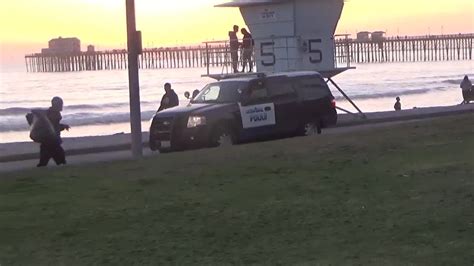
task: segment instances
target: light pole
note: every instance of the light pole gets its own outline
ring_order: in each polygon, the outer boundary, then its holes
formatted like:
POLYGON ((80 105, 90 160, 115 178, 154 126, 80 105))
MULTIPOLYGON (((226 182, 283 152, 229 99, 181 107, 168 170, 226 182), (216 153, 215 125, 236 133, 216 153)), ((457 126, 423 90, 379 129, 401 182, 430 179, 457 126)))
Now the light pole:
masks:
POLYGON ((141 38, 140 33, 136 31, 135 4, 134 0, 126 0, 127 41, 128 51, 128 61, 129 83, 130 111, 131 135, 131 143, 132 153, 135 158, 139 158, 143 156, 142 141, 141 116, 139 82, 138 56, 141 52, 141 38))

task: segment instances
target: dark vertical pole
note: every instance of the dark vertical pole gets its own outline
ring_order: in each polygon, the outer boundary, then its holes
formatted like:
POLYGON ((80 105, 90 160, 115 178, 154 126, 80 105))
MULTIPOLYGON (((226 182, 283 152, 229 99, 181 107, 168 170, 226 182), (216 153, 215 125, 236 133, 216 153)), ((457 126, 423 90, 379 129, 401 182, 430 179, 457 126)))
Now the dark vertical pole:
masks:
POLYGON ((141 116, 139 86, 138 54, 139 53, 138 48, 139 47, 137 38, 138 36, 136 29, 135 8, 135 0, 126 0, 126 10, 128 50, 128 61, 130 105, 131 138, 132 142, 132 153, 135 158, 139 158, 143 156, 142 143, 141 116))
POLYGON ((210 59, 209 54, 209 46, 207 42, 206 43, 206 61, 207 75, 211 74, 210 73, 210 68, 209 63, 210 59))

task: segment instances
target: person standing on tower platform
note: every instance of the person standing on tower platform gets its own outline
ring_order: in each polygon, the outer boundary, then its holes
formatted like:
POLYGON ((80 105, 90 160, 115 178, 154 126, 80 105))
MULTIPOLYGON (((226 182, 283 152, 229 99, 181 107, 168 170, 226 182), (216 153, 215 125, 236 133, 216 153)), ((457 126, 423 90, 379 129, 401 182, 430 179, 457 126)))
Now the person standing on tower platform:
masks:
POLYGON ((246 67, 248 62, 249 66, 249 72, 252 72, 253 65, 252 60, 254 41, 251 34, 244 28, 242 28, 241 32, 243 35, 242 47, 243 53, 242 63, 243 67, 242 72, 245 72, 246 67))
POLYGON ((238 30, 239 32, 239 26, 235 25, 233 27, 233 31, 229 31, 229 41, 231 57, 232 66, 234 73, 238 73, 238 60, 239 62, 238 52, 240 44, 237 35, 238 30))

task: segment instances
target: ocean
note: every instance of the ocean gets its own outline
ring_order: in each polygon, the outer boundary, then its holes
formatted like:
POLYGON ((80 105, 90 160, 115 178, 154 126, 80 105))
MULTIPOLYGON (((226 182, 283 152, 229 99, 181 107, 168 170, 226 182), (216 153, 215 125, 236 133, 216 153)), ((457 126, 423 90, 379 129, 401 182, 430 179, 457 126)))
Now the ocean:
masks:
MULTIPOLYGON (((2 67, 0 74, 0 143, 29 141, 28 126, 24 115, 32 109, 39 108, 49 108, 51 97, 60 96, 64 99, 63 123, 71 125, 71 131, 63 133, 63 137, 72 137, 106 135, 130 132, 129 115, 128 73, 126 70, 112 71, 54 73, 26 73, 24 66, 2 67)), ((335 77, 334 80, 356 103, 364 112, 383 111, 393 110, 396 96, 401 97, 402 109, 408 109, 435 106, 447 106, 461 104, 462 96, 459 86, 464 75, 469 75, 474 81, 474 61, 453 61, 446 62, 365 64, 355 65, 356 69, 350 70, 335 77)), ((180 69, 140 70, 140 87, 143 131, 148 131, 149 121, 158 108, 163 91, 163 84, 169 81, 180 98, 181 104, 188 104, 183 92, 201 88, 213 79, 200 77, 205 73, 205 69, 180 69)), ((336 89, 331 87, 338 106, 352 111, 356 111, 336 89)), ((219 73, 219 69, 214 69, 214 73, 219 73)))

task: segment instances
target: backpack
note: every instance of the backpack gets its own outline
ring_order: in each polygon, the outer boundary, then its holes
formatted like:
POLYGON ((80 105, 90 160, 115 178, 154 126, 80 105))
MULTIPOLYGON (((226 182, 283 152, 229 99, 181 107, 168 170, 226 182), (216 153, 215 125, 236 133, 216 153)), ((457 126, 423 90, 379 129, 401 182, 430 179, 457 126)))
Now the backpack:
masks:
POLYGON ((34 109, 36 110, 31 110, 31 112, 26 115, 26 119, 30 127, 30 137, 34 142, 39 143, 51 142, 58 141, 58 137, 55 131, 54 127, 50 121, 47 116, 47 110, 34 109))

